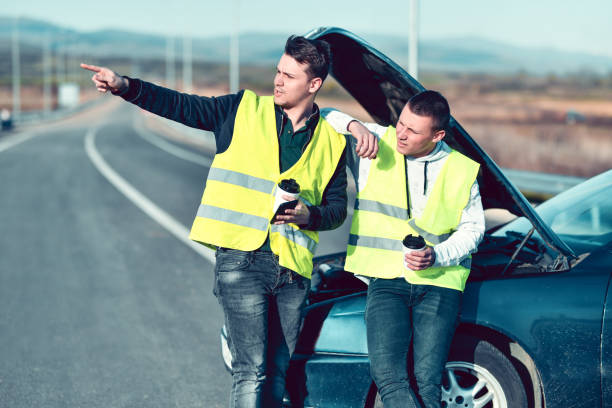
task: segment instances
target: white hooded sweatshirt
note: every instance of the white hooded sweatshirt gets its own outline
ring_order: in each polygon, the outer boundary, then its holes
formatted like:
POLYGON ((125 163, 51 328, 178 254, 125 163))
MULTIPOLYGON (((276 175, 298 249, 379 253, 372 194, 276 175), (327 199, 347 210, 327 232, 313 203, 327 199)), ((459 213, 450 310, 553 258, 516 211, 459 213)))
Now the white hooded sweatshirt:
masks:
MULTIPOLYGON (((445 241, 434 246, 436 257, 434 267, 459 265, 463 259, 475 252, 484 235, 485 227, 484 213, 477 181, 472 186, 469 201, 463 211, 457 230, 445 241)), ((428 155, 417 158, 405 156, 408 185, 410 211, 413 218, 417 218, 423 213, 428 197, 432 190, 436 179, 443 165, 451 150, 445 142, 441 141, 437 143, 434 149, 428 155)), ((358 193, 364 186, 367 180, 371 160, 361 158, 355 153, 356 140, 351 136, 347 136, 347 164, 355 178, 358 193)), ((348 115, 333 109, 322 109, 321 114, 338 133, 349 134, 347 128, 350 122, 356 119, 348 115)), ((364 123, 367 129, 380 139, 386 132, 388 128, 374 123, 364 123)))

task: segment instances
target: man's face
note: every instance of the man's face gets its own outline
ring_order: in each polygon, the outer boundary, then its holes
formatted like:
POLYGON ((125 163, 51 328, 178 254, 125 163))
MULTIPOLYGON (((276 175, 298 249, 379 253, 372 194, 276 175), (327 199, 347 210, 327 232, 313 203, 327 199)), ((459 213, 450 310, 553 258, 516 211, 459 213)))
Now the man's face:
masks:
POLYGON ((412 112, 408 104, 406 104, 401 113, 396 126, 397 138, 397 144, 396 148, 399 153, 415 157, 421 157, 430 153, 434 148, 436 143, 443 139, 445 132, 444 130, 435 131, 433 128, 433 118, 429 116, 421 116, 412 112))
POLYGON ((274 80, 274 102, 278 105, 286 109, 291 108, 302 103, 314 95, 319 88, 322 82, 320 78, 310 78, 306 71, 308 68, 307 64, 301 64, 289 55, 283 54, 277 66, 277 71, 274 80))

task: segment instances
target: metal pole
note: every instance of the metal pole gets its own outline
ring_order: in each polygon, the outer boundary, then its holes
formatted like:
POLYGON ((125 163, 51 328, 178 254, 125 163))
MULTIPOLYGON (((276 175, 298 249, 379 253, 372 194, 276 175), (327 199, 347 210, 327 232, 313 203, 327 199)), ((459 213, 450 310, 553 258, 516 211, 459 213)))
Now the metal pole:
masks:
POLYGON ((44 115, 48 115, 51 109, 51 63, 50 46, 50 42, 49 33, 43 37, 43 102, 43 109, 44 115))
POLYGON ((176 78, 175 69, 175 61, 174 38, 168 35, 166 45, 166 85, 168 88, 175 89, 175 76, 176 78))
POLYGON ((410 0, 410 25, 409 48, 409 73, 413 78, 418 79, 418 0, 410 0))
POLYGON ((191 37, 185 36, 183 39, 183 91, 187 93, 192 93, 192 42, 191 37))
POLYGON ((69 65, 71 73, 71 81, 74 87, 76 87, 76 99, 73 103, 80 104, 82 99, 81 90, 81 86, 79 83, 80 74, 79 63, 79 55, 80 51, 79 48, 78 39, 74 38, 73 41, 72 48, 71 57, 69 61, 69 65))
POLYGON ((67 58, 67 73, 69 76, 71 83, 78 83, 78 74, 77 65, 76 61, 78 61, 77 55, 78 51, 78 46, 74 38, 70 47, 69 48, 70 52, 67 58))
POLYGON ((56 83, 58 87, 63 81, 62 74, 63 76, 62 69, 62 56, 61 51, 59 45, 55 45, 55 51, 56 79, 56 83))
POLYGON ((19 47, 18 18, 15 18, 14 23, 12 40, 12 74, 13 96, 13 118, 16 123, 19 120, 21 112, 20 83, 20 51, 19 47))
POLYGON ((236 93, 239 89, 239 22, 240 0, 233 0, 233 23, 230 44, 230 93, 236 93))

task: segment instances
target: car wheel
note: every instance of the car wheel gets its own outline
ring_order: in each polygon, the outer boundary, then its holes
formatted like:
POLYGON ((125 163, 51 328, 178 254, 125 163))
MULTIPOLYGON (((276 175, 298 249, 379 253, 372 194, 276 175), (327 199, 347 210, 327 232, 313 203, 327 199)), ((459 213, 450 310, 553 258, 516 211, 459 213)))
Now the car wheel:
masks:
POLYGON ((489 342, 472 338, 462 338, 459 342, 455 342, 448 359, 443 377, 442 390, 442 406, 449 408, 504 408, 527 407, 527 399, 526 392, 519 374, 510 361, 503 353, 489 342))
MULTIPOLYGON (((527 398, 523 383, 517 371, 507 357, 489 342, 472 338, 462 338, 459 342, 455 342, 448 359, 443 376, 441 406, 447 408, 512 408, 527 407, 527 398)), ((373 408, 384 408, 379 393, 376 394, 373 408)))

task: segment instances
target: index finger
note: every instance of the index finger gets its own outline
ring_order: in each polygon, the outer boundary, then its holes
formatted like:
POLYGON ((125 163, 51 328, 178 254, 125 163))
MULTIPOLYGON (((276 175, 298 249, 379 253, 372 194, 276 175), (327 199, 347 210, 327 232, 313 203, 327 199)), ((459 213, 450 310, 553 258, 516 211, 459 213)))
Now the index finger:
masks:
POLYGON ((80 67, 94 72, 100 72, 102 68, 94 65, 90 65, 82 63, 81 62, 80 67))

